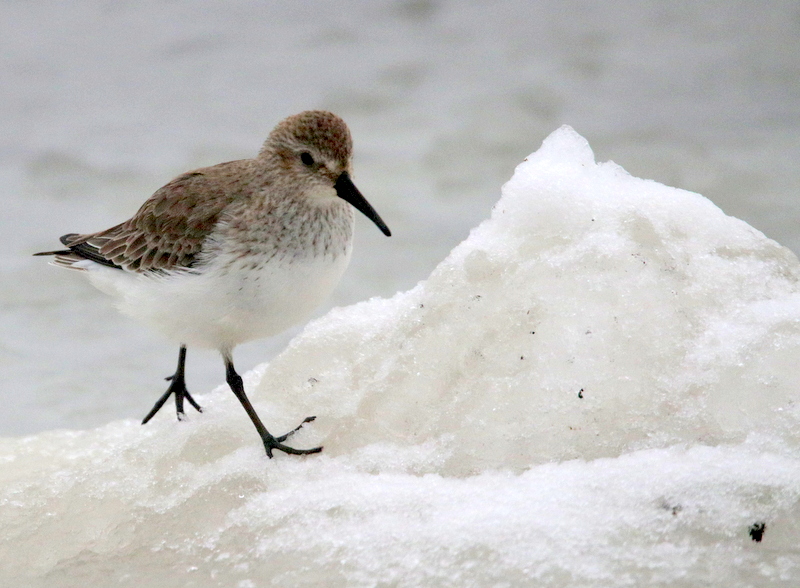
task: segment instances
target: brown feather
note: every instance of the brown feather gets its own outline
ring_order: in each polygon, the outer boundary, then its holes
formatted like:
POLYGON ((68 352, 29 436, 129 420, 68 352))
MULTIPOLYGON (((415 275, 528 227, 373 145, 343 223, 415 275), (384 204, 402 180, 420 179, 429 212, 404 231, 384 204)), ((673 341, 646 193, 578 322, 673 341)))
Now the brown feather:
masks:
POLYGON ((126 269, 134 271, 172 270, 192 267, 206 240, 215 227, 226 207, 240 199, 249 197, 252 192, 248 183, 241 180, 252 159, 228 162, 182 174, 155 192, 131 219, 104 231, 83 235, 70 235, 65 243, 69 248, 84 245, 96 250, 98 256, 126 269))

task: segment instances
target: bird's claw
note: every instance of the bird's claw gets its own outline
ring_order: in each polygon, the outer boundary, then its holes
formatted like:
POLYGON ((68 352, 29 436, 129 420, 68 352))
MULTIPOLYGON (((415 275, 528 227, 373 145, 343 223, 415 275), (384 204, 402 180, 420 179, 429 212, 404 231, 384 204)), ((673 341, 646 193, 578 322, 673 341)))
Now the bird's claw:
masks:
POLYGON ((194 400, 186 388, 184 379, 182 374, 177 378, 175 374, 164 379, 171 382, 166 392, 160 397, 151 410, 143 420, 141 424, 146 424, 160 409, 164 405, 171 395, 175 394, 176 414, 178 421, 183 421, 185 417, 185 413, 183 409, 183 401, 187 400, 197 411, 202 413, 202 409, 198 403, 194 400))
POLYGON ((309 449, 298 449, 283 445, 284 441, 293 435, 302 428, 305 423, 313 422, 316 418, 314 415, 306 418, 296 427, 284 435, 277 437, 269 436, 264 439, 264 445, 268 458, 273 458, 273 450, 278 450, 288 454, 297 455, 304 455, 322 452, 322 446, 309 449))

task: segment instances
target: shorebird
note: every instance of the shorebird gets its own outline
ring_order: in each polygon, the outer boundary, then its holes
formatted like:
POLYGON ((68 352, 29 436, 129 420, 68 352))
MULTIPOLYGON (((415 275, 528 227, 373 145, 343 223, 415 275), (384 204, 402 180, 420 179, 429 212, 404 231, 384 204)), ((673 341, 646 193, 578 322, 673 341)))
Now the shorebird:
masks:
POLYGON ((290 454, 312 454, 323 448, 297 449, 282 443, 313 417, 308 417, 296 429, 277 437, 269 433, 246 396, 242 380, 234 367, 232 355, 235 345, 276 334, 307 319, 338 283, 351 258, 354 219, 353 206, 374 222, 387 237, 392 232, 351 181, 352 139, 345 122, 336 115, 323 111, 306 111, 283 120, 272 130, 256 158, 228 162, 184 173, 155 192, 129 220, 106 230, 89 234, 66 234, 60 238, 65 249, 34 254, 55 256, 54 265, 85 272, 93 284, 114 298, 120 311, 157 329, 180 344, 177 368, 167 389, 141 423, 146 424, 173 394, 178 420, 184 418, 184 399, 198 411, 202 409, 188 392, 184 377, 187 345, 219 350, 225 362, 226 380, 256 428, 271 459, 274 449, 290 454))

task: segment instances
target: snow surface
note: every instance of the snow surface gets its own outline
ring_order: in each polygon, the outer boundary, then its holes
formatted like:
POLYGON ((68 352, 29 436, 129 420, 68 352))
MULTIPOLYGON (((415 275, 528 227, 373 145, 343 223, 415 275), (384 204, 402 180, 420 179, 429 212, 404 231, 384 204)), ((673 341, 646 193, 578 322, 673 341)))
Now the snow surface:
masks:
POLYGON ((800 263, 792 253, 699 195, 632 177, 613 162, 597 164, 586 140, 564 126, 518 167, 492 214, 421 283, 410 291, 332 311, 306 327, 285 352, 244 378, 256 407, 272 431, 281 433, 312 413, 319 418, 291 440, 299 447, 324 444, 321 456, 266 458, 254 430, 232 394, 222 387, 200 399, 206 411, 180 424, 166 411, 145 428, 128 419, 89 431, 57 431, 0 442, 0 585, 31 586, 524 586, 797 586, 800 581, 800 413, 795 396, 800 350, 800 263), (753 541, 749 529, 764 522, 762 541, 753 541))

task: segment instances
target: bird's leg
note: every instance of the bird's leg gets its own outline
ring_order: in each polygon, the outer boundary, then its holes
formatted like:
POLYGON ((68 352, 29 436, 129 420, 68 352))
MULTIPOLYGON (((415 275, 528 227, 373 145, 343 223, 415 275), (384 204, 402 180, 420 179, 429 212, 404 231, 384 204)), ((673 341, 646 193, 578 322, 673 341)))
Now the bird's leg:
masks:
POLYGON ((270 434, 260 419, 245 393, 242 379, 234 369, 232 359, 227 353, 224 357, 226 368, 226 380, 233 392, 239 400, 256 428, 263 442, 268 458, 273 458, 272 452, 274 448, 289 454, 300 455, 317 453, 321 451, 323 447, 317 447, 309 449, 297 449, 281 444, 292 435, 306 423, 313 421, 315 417, 308 417, 296 428, 284 435, 277 437, 270 434))
POLYGON ((168 390, 161 396, 147 415, 143 420, 141 424, 146 424, 160 409, 166 402, 171 394, 175 395, 176 412, 178 420, 182 420, 185 415, 183 408, 183 403, 185 398, 198 412, 203 412, 198 403, 193 399, 186 388, 185 379, 185 369, 186 349, 186 345, 181 345, 179 355, 178 365, 175 374, 166 378, 170 383, 168 390))

